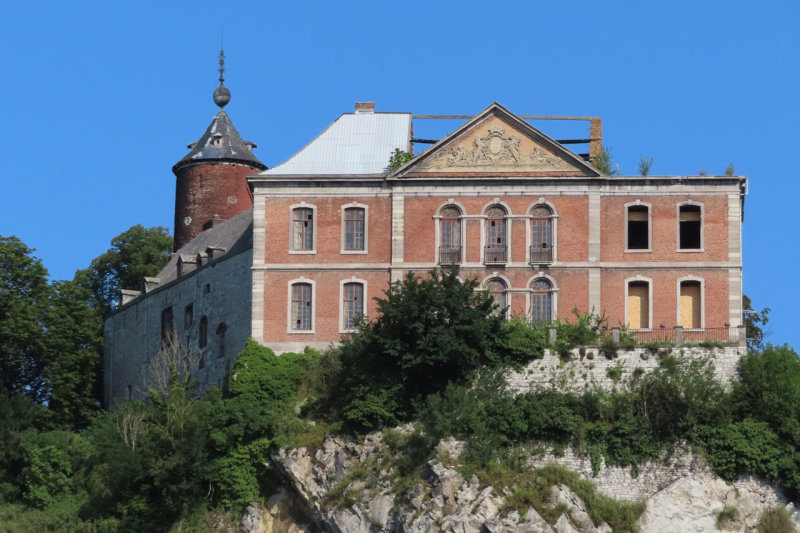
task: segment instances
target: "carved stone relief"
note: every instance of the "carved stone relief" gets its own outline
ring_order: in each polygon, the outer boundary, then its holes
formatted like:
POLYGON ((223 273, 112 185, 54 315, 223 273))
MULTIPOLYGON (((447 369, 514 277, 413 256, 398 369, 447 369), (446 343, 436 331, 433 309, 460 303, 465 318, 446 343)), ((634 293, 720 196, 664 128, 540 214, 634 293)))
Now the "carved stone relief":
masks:
POLYGON ((507 168, 517 170, 527 169, 538 171, 565 171, 574 170, 574 167, 529 141, 525 143, 528 147, 522 146, 520 137, 516 132, 506 135, 503 127, 489 126, 486 136, 476 135, 470 144, 468 140, 456 140, 420 164, 419 170, 434 170, 453 167, 467 170, 471 167, 483 168, 490 167, 499 170, 507 168))

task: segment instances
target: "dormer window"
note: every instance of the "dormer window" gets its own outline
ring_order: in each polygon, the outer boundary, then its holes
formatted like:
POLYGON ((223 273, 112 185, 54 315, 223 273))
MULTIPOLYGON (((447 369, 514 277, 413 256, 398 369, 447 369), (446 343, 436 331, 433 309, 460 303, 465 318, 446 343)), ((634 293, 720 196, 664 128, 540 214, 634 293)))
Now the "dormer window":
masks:
POLYGON ((221 147, 222 145, 222 141, 223 135, 219 133, 217 133, 212 136, 212 146, 217 147, 221 147))

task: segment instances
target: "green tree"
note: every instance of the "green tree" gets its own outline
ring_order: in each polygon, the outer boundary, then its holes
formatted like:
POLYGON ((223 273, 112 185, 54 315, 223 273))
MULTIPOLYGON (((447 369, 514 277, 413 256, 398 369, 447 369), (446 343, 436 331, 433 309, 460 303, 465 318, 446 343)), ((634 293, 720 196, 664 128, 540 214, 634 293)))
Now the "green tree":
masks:
POLYGON ((34 250, 29 248, 17 238, 0 236, 0 389, 13 393, 23 393, 38 401, 45 400, 48 390, 45 381, 44 369, 47 363, 44 332, 46 315, 52 292, 46 278, 48 274, 40 260, 32 255, 34 250))
POLYGON ((603 146, 599 154, 594 157, 591 162, 594 167, 603 174, 608 176, 612 176, 618 173, 614 168, 614 164, 612 158, 612 153, 610 147, 603 146))
POLYGON ((496 306, 492 298, 484 291, 476 291, 476 280, 461 281, 458 277, 458 266, 443 271, 433 270, 426 279, 409 272, 404 280, 392 283, 382 299, 377 299, 377 316, 372 322, 363 324, 357 334, 344 342, 341 349, 342 367, 348 369, 343 378, 346 419, 364 426, 373 426, 405 420, 411 415, 412 404, 426 395, 442 390, 450 382, 464 382, 480 365, 496 361, 504 335, 503 319, 494 312, 496 306))
POLYGON ((104 312, 110 311, 121 289, 139 289, 143 278, 155 276, 168 261, 173 244, 167 228, 161 226, 148 228, 138 224, 112 239, 110 249, 93 260, 87 271, 76 274, 76 278, 85 279, 95 296, 97 303, 104 312))
POLYGON ((750 299, 747 295, 743 295, 744 322, 746 329, 746 335, 748 346, 751 350, 764 350, 764 338, 765 334, 763 328, 769 321, 768 315, 772 309, 764 307, 760 312, 752 310, 752 304, 750 299))
POLYGON ((390 157, 388 165, 388 170, 394 170, 401 167, 413 158, 412 154, 408 152, 400 150, 399 148, 396 148, 390 157))

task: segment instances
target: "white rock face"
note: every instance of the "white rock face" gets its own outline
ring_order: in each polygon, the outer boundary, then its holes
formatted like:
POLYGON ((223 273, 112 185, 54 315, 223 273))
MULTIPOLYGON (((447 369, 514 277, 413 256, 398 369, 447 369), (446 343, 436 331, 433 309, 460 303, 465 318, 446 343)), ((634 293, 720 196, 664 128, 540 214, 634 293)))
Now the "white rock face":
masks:
MULTIPOLYGON (((347 533, 372 533, 381 531, 403 533, 443 532, 456 533, 608 533, 613 530, 606 524, 593 525, 585 503, 565 485, 551 487, 550 503, 567 510, 551 526, 531 507, 525 512, 505 508, 506 496, 512 494, 511 487, 482 487, 475 475, 468 481, 456 470, 435 459, 428 463, 419 482, 398 499, 393 484, 397 478, 390 462, 382 461, 390 454, 379 433, 372 433, 360 444, 348 438, 328 436, 313 457, 303 448, 277 454, 272 460, 286 481, 296 507, 303 507, 318 529, 347 533), (347 504, 328 498, 332 491, 340 495, 347 491, 347 504)), ((787 502, 772 486, 753 478, 743 478, 730 485, 714 475, 700 458, 686 451, 640 467, 640 478, 632 475, 629 469, 600 467, 597 478, 593 478, 588 459, 568 449, 556 462, 579 473, 581 477, 597 482, 598 491, 617 498, 646 502, 646 510, 638 524, 641 533, 709 533, 718 531, 716 524, 718 513, 727 506, 736 508, 739 517, 731 526, 732 531, 753 532, 764 511, 787 502)), ((310 531, 307 526, 290 526, 284 521, 278 524, 280 505, 270 500, 266 510, 250 506, 239 528, 246 533, 310 531)), ((440 456, 457 457, 463 450, 463 445, 451 439, 439 446, 440 456)), ((787 507, 794 521, 800 526, 800 514, 791 503, 787 507)), ((530 459, 531 468, 543 466, 542 457, 530 459)), ((410 428, 398 430, 408 435, 410 428)), ((285 492, 279 500, 287 500, 285 492)))

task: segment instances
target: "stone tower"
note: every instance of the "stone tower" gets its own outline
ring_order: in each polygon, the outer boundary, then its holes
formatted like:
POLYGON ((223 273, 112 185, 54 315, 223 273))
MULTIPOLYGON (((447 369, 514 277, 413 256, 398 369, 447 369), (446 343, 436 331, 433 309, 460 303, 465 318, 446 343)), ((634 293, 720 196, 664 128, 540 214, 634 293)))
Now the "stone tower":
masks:
POLYGON ((268 168, 251 152, 257 144, 242 139, 223 108, 230 100, 230 92, 224 85, 224 52, 220 51, 220 86, 214 91, 213 100, 220 110, 198 142, 188 144, 190 152, 173 167, 176 178, 174 249, 177 250, 203 230, 240 213, 253 206, 252 193, 245 177, 268 168))

